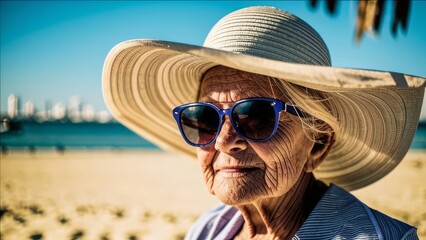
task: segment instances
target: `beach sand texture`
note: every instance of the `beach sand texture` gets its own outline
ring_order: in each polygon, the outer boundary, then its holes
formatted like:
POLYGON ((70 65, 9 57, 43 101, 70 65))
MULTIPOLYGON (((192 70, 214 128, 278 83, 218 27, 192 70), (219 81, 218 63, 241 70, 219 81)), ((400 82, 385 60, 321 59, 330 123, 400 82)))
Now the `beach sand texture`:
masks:
MULTIPOLYGON (((116 239, 182 239, 187 230, 200 214, 218 204, 217 200, 208 194, 205 188, 197 163, 193 160, 162 151, 148 150, 68 150, 64 153, 49 151, 37 151, 33 153, 21 151, 13 151, 1 156, 1 199, 0 208, 1 240, 24 239, 97 239, 101 240, 116 239)), ((426 238, 426 150, 409 152, 402 163, 393 172, 373 185, 353 192, 357 196, 370 206, 396 218, 400 219, 418 227, 420 238, 426 238)))

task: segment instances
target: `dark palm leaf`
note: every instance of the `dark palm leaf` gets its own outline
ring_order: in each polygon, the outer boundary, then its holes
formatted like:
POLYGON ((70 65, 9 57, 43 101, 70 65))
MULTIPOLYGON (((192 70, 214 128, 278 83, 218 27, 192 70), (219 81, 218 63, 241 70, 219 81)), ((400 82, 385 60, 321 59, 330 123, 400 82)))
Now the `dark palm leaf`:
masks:
MULTIPOLYGON (((385 0, 358 0, 358 8, 356 25, 355 30, 355 38, 358 43, 363 36, 364 32, 373 31, 378 34, 380 32, 381 24, 383 18, 385 6, 385 0)), ((392 36, 396 36, 399 25, 403 31, 406 32, 408 28, 408 22, 411 0, 394 0, 394 15, 392 20, 391 29, 392 36)), ((336 13, 337 0, 325 0, 326 6, 326 11, 332 15, 336 13)), ((318 0, 310 0, 310 7, 315 8, 318 6, 318 0)))

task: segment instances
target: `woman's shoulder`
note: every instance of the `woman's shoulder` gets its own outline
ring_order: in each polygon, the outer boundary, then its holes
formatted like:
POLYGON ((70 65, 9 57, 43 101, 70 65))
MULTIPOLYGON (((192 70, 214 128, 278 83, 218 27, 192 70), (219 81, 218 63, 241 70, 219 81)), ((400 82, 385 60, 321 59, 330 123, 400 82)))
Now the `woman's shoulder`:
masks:
POLYGON ((398 220, 393 218, 378 211, 374 209, 368 208, 372 214, 371 219, 375 222, 376 228, 381 230, 382 238, 380 239, 391 239, 396 236, 400 236, 399 240, 400 239, 418 239, 417 234, 416 228, 398 220))
POLYGON ((244 222, 243 218, 240 212, 234 207, 222 204, 203 214, 194 224, 189 230, 185 238, 186 240, 193 239, 231 239, 242 226, 244 222))
MULTIPOLYGON (((400 239, 413 240, 418 239, 416 231, 416 228, 382 213, 369 207, 347 191, 335 185, 331 185, 327 192, 324 195, 298 231, 293 239, 392 239, 400 239)), ((186 240, 193 239, 232 239, 241 228, 244 222, 242 215, 236 208, 227 205, 221 204, 201 216, 190 229, 185 238, 186 240)))
POLYGON ((314 235, 316 239, 331 239, 337 236, 343 237, 343 239, 356 239, 360 238, 371 239, 418 239, 416 232, 416 228, 369 207, 347 191, 335 185, 331 185, 329 189, 324 195, 302 226, 296 234, 299 239, 311 239, 314 235))

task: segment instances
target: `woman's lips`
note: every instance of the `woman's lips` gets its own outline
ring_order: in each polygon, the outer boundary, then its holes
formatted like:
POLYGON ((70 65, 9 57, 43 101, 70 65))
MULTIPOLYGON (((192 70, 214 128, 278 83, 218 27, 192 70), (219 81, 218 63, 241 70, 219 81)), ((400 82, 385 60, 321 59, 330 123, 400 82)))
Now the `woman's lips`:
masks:
POLYGON ((225 177, 235 178, 236 177, 241 177, 251 173, 252 172, 258 169, 259 168, 251 167, 226 167, 219 169, 217 172, 217 174, 222 176, 225 177))

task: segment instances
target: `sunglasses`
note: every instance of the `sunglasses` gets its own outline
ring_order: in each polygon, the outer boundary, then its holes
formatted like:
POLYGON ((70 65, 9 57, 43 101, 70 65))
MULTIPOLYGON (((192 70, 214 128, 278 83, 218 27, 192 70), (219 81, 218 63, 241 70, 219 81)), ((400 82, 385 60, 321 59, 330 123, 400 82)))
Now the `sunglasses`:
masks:
POLYGON ((237 102, 227 109, 221 109, 211 103, 205 102, 198 102, 181 105, 173 109, 173 115, 176 121, 180 131, 185 141, 190 145, 197 147, 201 147, 208 146, 216 140, 224 121, 224 116, 228 114, 231 124, 239 135, 246 140, 256 142, 266 141, 273 137, 278 128, 280 111, 284 111, 293 115, 303 117, 303 113, 294 105, 288 104, 276 99, 266 98, 247 98, 237 102))

